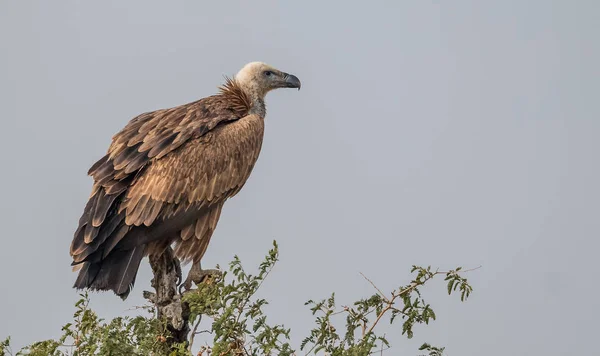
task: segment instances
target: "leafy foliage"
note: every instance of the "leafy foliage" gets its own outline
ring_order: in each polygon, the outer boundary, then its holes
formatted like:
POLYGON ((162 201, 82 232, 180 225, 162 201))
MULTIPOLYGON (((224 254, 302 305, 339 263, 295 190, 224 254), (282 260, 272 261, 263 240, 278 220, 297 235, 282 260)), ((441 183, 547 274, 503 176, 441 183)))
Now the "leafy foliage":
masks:
MULTIPOLYGON (((163 324, 151 314, 147 316, 138 316, 133 318, 125 317, 118 317, 107 323, 102 320, 89 307, 89 294, 83 293, 75 305, 76 310, 73 316, 73 322, 67 324, 62 328, 63 334, 58 340, 48 340, 35 343, 17 352, 16 356, 24 355, 41 356, 56 356, 111 355, 178 355, 179 353, 172 353, 166 342, 168 335, 163 324)), ((8 338, 0 347, 0 356, 12 355, 8 338)))
MULTIPOLYGON (((135 317, 118 317, 107 323, 89 308, 89 298, 86 292, 76 304, 72 322, 62 328, 63 334, 59 339, 37 342, 13 354, 10 344, 10 337, 0 342, 0 356, 12 356, 31 355, 35 356, 148 355, 190 356, 197 335, 204 334, 213 340, 201 346, 197 355, 217 356, 234 355, 252 356, 257 355, 300 355, 290 345, 290 330, 281 325, 270 325, 263 309, 269 303, 264 299, 256 298, 255 295, 278 261, 278 247, 275 241, 255 275, 247 273, 237 255, 229 265, 229 271, 209 279, 183 296, 190 309, 190 322, 195 325, 188 343, 180 344, 169 342, 170 335, 163 321, 156 319, 153 306, 142 307, 146 314, 135 317), (208 323, 207 329, 198 331, 199 325, 208 323)), ((437 318, 432 308, 421 295, 419 288, 438 276, 445 276, 448 294, 459 293, 462 302, 470 296, 472 289, 460 267, 446 272, 417 266, 412 266, 413 280, 385 295, 367 278, 376 291, 373 295, 359 300, 348 306, 337 307, 335 294, 321 301, 310 300, 306 303, 315 318, 315 326, 300 344, 300 350, 307 355, 355 356, 382 353, 392 347, 384 335, 378 332, 378 327, 385 318, 391 324, 400 323, 402 334, 412 339, 415 325, 427 324, 437 318)), ((445 349, 425 343, 419 349, 421 355, 442 356, 445 349)))
MULTIPOLYGON (((413 265, 411 272, 415 275, 413 280, 408 284, 393 291, 387 296, 378 289, 369 279, 365 278, 378 292, 367 298, 358 300, 351 306, 343 306, 340 310, 336 309, 335 298, 333 293, 330 298, 317 302, 310 300, 306 303, 316 317, 316 327, 311 330, 310 335, 302 341, 301 350, 308 349, 308 354, 324 351, 333 356, 368 355, 384 348, 389 348, 390 344, 386 337, 376 333, 376 327, 385 316, 389 317, 389 323, 393 325, 399 316, 402 321, 402 334, 406 335, 409 339, 413 337, 413 327, 418 324, 428 324, 437 317, 430 305, 426 303, 421 294, 419 288, 438 275, 445 275, 448 282, 449 295, 457 289, 461 292, 461 302, 467 299, 473 289, 468 283, 467 279, 460 275, 461 267, 447 272, 434 271, 429 267, 425 268, 413 265), (331 318, 338 315, 345 315, 345 331, 343 338, 337 331, 331 318)), ((444 349, 433 347, 428 344, 423 344, 420 349, 429 351, 431 356, 441 355, 444 349)))
POLYGON ((185 295, 184 300, 188 302, 191 312, 191 321, 198 322, 203 315, 213 319, 211 331, 214 337, 212 346, 204 348, 213 355, 292 355, 293 351, 289 343, 290 337, 290 330, 281 325, 270 326, 263 312, 263 307, 269 303, 264 299, 253 299, 254 295, 258 290, 278 260, 278 245, 273 241, 273 247, 268 253, 264 261, 260 264, 258 275, 253 275, 246 273, 237 255, 228 267, 234 279, 230 283, 226 283, 227 271, 213 282, 201 284, 196 291, 185 295))
MULTIPOLYGON (((419 349, 421 351, 426 351, 428 352, 427 356, 438 356, 442 356, 445 349, 444 347, 439 348, 437 347, 432 346, 428 343, 424 343, 419 349)), ((418 356, 425 356, 427 355, 422 354, 418 356)))

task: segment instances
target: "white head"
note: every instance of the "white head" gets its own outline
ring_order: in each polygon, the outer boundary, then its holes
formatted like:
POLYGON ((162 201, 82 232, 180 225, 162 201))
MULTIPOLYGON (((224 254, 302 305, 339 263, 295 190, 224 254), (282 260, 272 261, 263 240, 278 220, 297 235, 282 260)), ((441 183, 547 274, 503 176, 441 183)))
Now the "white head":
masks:
POLYGON ((301 86, 300 80, 295 76, 281 71, 267 64, 260 62, 252 62, 247 64, 236 74, 234 79, 243 90, 254 99, 262 100, 269 91, 280 88, 296 88, 299 90, 301 86))

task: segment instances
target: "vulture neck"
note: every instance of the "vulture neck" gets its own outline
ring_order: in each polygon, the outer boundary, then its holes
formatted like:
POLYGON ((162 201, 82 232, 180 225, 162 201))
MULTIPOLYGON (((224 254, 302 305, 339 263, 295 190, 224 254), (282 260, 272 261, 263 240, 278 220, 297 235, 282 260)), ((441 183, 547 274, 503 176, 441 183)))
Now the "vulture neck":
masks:
POLYGON ((267 91, 260 87, 255 81, 251 80, 244 80, 242 76, 242 79, 237 78, 236 85, 247 95, 249 99, 251 104, 249 114, 255 114, 260 116, 264 118, 266 113, 265 98, 267 91))
POLYGON ((264 99, 266 93, 256 86, 250 85, 244 85, 248 83, 240 82, 235 80, 227 79, 226 83, 221 88, 221 93, 229 99, 232 105, 247 115, 257 115, 264 118, 266 114, 266 108, 264 99))
POLYGON ((251 106, 248 114, 252 114, 257 115, 263 118, 265 117, 266 113, 266 106, 264 100, 264 96, 259 96, 249 95, 251 102, 251 106))

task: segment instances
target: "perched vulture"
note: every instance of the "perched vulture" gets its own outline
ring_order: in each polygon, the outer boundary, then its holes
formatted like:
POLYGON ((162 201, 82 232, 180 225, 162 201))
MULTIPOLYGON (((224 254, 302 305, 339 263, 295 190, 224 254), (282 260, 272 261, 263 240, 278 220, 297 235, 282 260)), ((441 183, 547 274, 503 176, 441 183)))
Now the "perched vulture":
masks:
POLYGON ((80 271, 73 288, 111 291, 125 299, 133 287, 141 259, 146 255, 162 253, 167 247, 173 245, 175 255, 184 263, 192 261, 192 271, 200 271, 200 261, 204 254, 217 224, 223 205, 227 199, 237 194, 246 182, 259 155, 263 138, 266 94, 276 88, 300 88, 301 84, 298 78, 260 62, 246 64, 231 80, 227 78, 219 93, 181 106, 144 113, 134 118, 112 138, 112 142, 106 154, 90 168, 88 174, 95 179, 91 194, 80 220, 70 248, 74 269, 80 271))

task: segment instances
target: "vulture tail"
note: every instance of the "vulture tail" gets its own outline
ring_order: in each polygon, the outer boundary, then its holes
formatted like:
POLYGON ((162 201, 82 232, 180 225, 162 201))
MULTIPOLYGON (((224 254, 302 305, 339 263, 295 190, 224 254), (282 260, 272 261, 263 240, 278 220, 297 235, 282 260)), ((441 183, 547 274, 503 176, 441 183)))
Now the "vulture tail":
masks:
POLYGON ((144 256, 145 245, 141 245, 127 250, 115 250, 108 254, 105 259, 96 262, 90 261, 85 261, 74 284, 74 288, 81 289, 90 288, 88 289, 103 291, 111 290, 120 297, 125 300, 133 287, 139 266, 141 261, 144 256))

